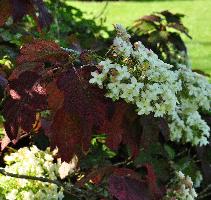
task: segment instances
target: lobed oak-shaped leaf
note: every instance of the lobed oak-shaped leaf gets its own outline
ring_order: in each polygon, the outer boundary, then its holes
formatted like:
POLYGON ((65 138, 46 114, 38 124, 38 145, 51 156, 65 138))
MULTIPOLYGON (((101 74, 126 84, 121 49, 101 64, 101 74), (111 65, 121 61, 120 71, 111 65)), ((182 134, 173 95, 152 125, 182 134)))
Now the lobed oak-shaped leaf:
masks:
MULTIPOLYGON (((64 102, 62 108, 58 109, 61 105, 58 100, 58 102, 52 101, 49 102, 58 106, 51 106, 53 113, 55 113, 54 117, 49 128, 45 129, 49 138, 52 147, 58 147, 59 151, 59 155, 61 156, 62 160, 69 161, 73 155, 82 152, 80 151, 86 152, 88 151, 92 135, 102 124, 105 117, 106 107, 107 103, 102 91, 98 88, 96 88, 89 84, 87 76, 90 76, 90 72, 91 68, 79 69, 71 68, 66 72, 62 73, 57 80, 57 86, 64 96, 60 100, 64 102)), ((50 94, 47 99, 50 100, 52 96, 50 94)))
POLYGON ((91 68, 87 67, 88 68, 76 69, 73 68, 60 76, 57 82, 58 87, 64 94, 64 107, 65 111, 69 113, 70 115, 75 117, 79 122, 82 131, 80 135, 82 143, 82 148, 84 152, 88 151, 90 142, 93 132, 99 128, 102 124, 105 119, 105 114, 108 100, 105 99, 104 94, 100 89, 92 86, 88 81, 90 76, 90 72, 91 68))
POLYGON ((37 72, 38 73, 43 76, 52 76, 54 71, 65 66, 68 62, 69 54, 61 48, 60 47, 59 45, 52 41, 35 39, 26 44, 21 48, 20 53, 16 61, 17 65, 17 66, 9 78, 9 79, 13 79, 18 77, 21 73, 28 70, 37 72))
POLYGON ((24 132, 29 133, 32 129, 36 121, 36 113, 43 110, 47 109, 46 92, 40 83, 40 77, 36 72, 27 71, 23 73, 16 79, 9 81, 9 93, 10 95, 6 101, 4 105, 3 111, 3 115, 5 119, 5 123, 4 124, 6 132, 8 136, 11 140, 20 138, 20 132, 24 132))

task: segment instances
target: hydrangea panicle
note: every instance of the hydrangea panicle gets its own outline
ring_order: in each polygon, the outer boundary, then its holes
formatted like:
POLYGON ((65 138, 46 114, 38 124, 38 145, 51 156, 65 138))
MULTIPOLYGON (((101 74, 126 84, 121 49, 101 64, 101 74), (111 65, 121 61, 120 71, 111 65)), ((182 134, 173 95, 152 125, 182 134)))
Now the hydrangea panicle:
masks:
POLYGON ((133 47, 129 40, 130 36, 124 28, 120 25, 115 25, 117 35, 114 39, 113 46, 113 50, 117 56, 113 59, 107 59, 99 63, 100 72, 92 72, 92 77, 89 82, 97 85, 101 88, 106 88, 107 90, 106 97, 112 98, 114 101, 117 100, 122 99, 129 103, 136 105, 138 115, 145 115, 154 114, 154 117, 163 117, 167 119, 171 131, 170 135, 170 139, 177 142, 181 141, 184 143, 189 142, 193 145, 200 145, 200 146, 208 144, 208 140, 210 129, 199 113, 200 110, 210 110, 211 100, 211 84, 207 81, 205 77, 194 72, 189 68, 182 65, 174 66, 163 62, 153 51, 146 48, 144 46, 141 42, 136 42, 133 47), (111 73, 112 70, 117 72, 115 73, 111 73), (127 60, 130 60, 130 64, 128 64, 127 60))

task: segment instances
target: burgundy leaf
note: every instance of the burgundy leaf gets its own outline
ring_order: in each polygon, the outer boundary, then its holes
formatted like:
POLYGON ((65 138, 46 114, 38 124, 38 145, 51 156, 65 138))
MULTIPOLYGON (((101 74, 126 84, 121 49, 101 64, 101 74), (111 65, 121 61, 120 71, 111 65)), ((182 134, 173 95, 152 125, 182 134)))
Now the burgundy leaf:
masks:
POLYGON ((27 70, 34 71, 38 73, 43 76, 46 75, 53 73, 53 71, 52 70, 60 68, 66 66, 64 65, 68 62, 69 54, 62 49, 61 49, 59 45, 54 42, 45 40, 32 40, 31 42, 24 45, 21 49, 20 54, 17 59, 16 62, 17 62, 17 66, 9 78, 9 79, 13 79, 18 77, 21 73, 27 70))
POLYGON ((3 111, 3 115, 5 119, 5 129, 10 140, 16 139, 21 135, 17 135, 21 132, 19 131, 27 132, 27 133, 31 131, 36 121, 36 113, 47 108, 46 94, 45 89, 41 86, 39 82, 40 76, 34 72, 28 71, 23 73, 16 79, 9 81, 9 89, 10 97, 6 101, 4 105, 3 111))
POLYGON ((82 140, 81 135, 82 131, 79 122, 72 116, 63 109, 65 108, 62 108, 57 111, 51 124, 49 124, 50 126, 45 127, 45 131, 47 135, 49 138, 52 149, 58 147, 59 151, 59 155, 58 156, 63 160, 67 162, 69 162, 74 155, 80 153, 81 141, 82 140))
POLYGON ((48 105, 50 109, 54 112, 61 108, 63 106, 64 100, 64 96, 62 91, 58 89, 56 82, 57 81, 53 81, 49 83, 46 88, 47 93, 48 97, 48 105))
POLYGON ((119 200, 148 200, 152 199, 150 197, 149 191, 146 184, 144 182, 140 182, 136 180, 132 179, 128 177, 112 175, 109 179, 109 190, 110 194, 119 200))
POLYGON ((115 108, 115 110, 112 117, 111 117, 107 120, 105 120, 100 132, 106 133, 108 136, 106 142, 107 146, 114 150, 118 150, 117 149, 122 141, 122 138, 125 130, 124 128, 124 124, 123 124, 126 112, 128 110, 128 106, 126 103, 122 102, 118 103, 120 102, 114 104, 115 108))
POLYGON ((141 167, 144 167, 147 171, 146 177, 144 178, 138 173, 131 169, 125 168, 115 168, 111 177, 110 175, 109 182, 109 192, 119 200, 140 200, 144 199, 151 200, 153 199, 158 200, 162 198, 162 195, 157 185, 157 180, 154 171, 153 167, 149 164, 146 164, 141 167))
POLYGON ((105 119, 105 113, 107 104, 107 100, 104 97, 104 93, 98 88, 94 87, 90 84, 89 84, 87 76, 90 77, 90 70, 93 69, 88 67, 83 69, 71 69, 66 73, 62 74, 59 78, 57 84, 59 89, 64 92, 64 107, 65 111, 76 118, 79 122, 82 129, 81 137, 83 142, 82 145, 84 151, 88 151, 90 141, 93 133, 98 127, 102 126, 102 124, 105 119))

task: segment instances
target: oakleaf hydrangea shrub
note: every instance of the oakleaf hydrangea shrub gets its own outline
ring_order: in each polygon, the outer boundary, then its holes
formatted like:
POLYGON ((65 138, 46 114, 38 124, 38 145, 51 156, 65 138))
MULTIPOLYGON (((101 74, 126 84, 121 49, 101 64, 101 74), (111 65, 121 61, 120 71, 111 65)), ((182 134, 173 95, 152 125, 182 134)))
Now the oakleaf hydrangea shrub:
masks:
MULTIPOLYGON (((59 176, 59 169, 62 163, 58 161, 54 164, 54 158, 56 151, 51 152, 49 148, 44 151, 39 150, 35 145, 31 147, 27 147, 21 148, 16 152, 5 156, 4 158, 6 165, 5 170, 6 172, 15 174, 47 178, 51 180, 57 180, 59 176)), ((43 199, 54 200, 60 200, 64 197, 63 193, 63 189, 59 188, 56 184, 46 183, 41 181, 10 177, 0 174, 0 199, 5 200, 39 200, 43 199)))
POLYGON ((116 25, 115 27, 117 34, 114 40, 111 48, 109 57, 99 63, 97 71, 92 72, 92 77, 89 83, 98 85, 101 88, 105 88, 107 92, 106 96, 113 99, 115 101, 122 99, 129 103, 136 105, 138 115, 145 115, 154 114, 154 117, 162 117, 167 119, 170 130, 170 140, 185 143, 189 142, 193 145, 198 145, 200 146, 208 144, 208 140, 210 128, 202 118, 199 112, 202 111, 209 111, 211 102, 211 85, 205 77, 194 72, 188 67, 179 64, 175 66, 166 63, 159 59, 157 55, 153 51, 146 48, 144 46, 141 42, 136 42, 133 46, 130 42, 130 36, 121 25, 116 25))

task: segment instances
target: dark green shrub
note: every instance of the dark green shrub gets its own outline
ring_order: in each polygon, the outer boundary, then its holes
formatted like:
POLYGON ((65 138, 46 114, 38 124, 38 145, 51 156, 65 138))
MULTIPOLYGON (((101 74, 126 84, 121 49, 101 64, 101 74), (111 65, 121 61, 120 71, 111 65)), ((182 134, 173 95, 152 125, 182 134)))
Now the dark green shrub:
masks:
POLYGON ((132 40, 135 41, 140 40, 146 46, 154 51, 159 57, 161 59, 166 62, 171 64, 180 63, 188 65, 188 57, 187 48, 181 36, 183 34, 190 38, 192 37, 188 34, 188 29, 184 26, 182 22, 183 14, 177 14, 179 13, 174 14, 166 10, 167 11, 158 12, 148 15, 142 17, 136 20, 133 26, 129 27, 129 31, 133 34, 132 40))

